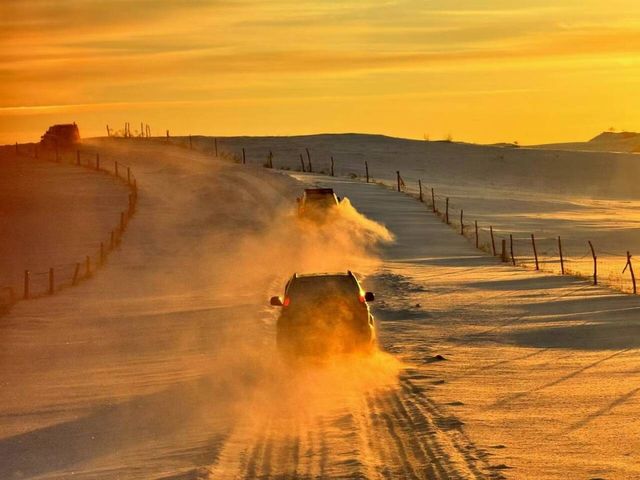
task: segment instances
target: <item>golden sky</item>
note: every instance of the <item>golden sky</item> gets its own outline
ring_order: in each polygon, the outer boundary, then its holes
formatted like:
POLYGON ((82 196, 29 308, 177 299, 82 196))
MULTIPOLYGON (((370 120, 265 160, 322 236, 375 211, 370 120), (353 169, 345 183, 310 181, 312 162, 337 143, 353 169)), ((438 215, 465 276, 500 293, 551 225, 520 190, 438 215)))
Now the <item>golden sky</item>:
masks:
POLYGON ((49 124, 77 121, 83 136, 105 135, 105 123, 120 129, 126 120, 138 130, 141 120, 151 125, 152 133, 231 135, 284 135, 329 132, 367 132, 414 138, 446 138, 480 142, 515 141, 533 143, 586 139, 609 127, 640 131, 640 2, 636 0, 281 0, 101 0, 34 0, 0 1, 0 143, 37 140, 49 124))

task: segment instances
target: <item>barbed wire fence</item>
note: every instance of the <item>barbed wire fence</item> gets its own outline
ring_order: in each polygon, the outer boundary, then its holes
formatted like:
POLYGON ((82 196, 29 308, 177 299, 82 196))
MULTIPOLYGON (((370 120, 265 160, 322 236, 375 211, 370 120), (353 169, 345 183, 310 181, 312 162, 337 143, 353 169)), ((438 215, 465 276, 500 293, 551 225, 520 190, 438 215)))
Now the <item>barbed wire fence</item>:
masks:
MULTIPOLYGON (((503 227, 496 228, 490 224, 481 224, 465 211, 457 198, 437 193, 434 188, 428 187, 419 179, 415 187, 408 187, 397 171, 397 179, 395 183, 388 180, 373 180, 369 174, 369 182, 373 182, 404 193, 425 204, 426 209, 436 215, 456 232, 469 240, 476 248, 509 264, 533 270, 561 275, 567 275, 589 280, 595 285, 604 285, 626 293, 637 293, 636 281, 631 252, 615 252, 598 248, 593 241, 564 238, 543 233, 527 233, 520 231, 511 233, 503 227)), ((369 169, 365 166, 365 179, 369 169)))
POLYGON ((21 284, 0 285, 0 313, 7 312, 17 301, 32 299, 55 294, 61 290, 75 285, 92 277, 96 271, 105 265, 109 255, 117 249, 121 242, 128 225, 136 210, 138 199, 138 184, 130 165, 117 161, 108 161, 100 156, 100 151, 84 148, 70 149, 44 148, 38 144, 16 144, 14 153, 17 158, 29 158, 77 166, 98 173, 110 175, 127 185, 129 191, 127 208, 121 211, 113 227, 93 249, 75 262, 45 266, 41 269, 33 270, 24 270, 21 284))
MULTIPOLYGON (((371 183, 375 183, 409 195, 424 203, 425 207, 478 249, 511 265, 544 272, 590 280, 594 285, 605 285, 626 293, 637 293, 636 281, 631 252, 617 252, 601 249, 590 240, 582 240, 551 235, 547 232, 524 232, 520 230, 510 232, 507 228, 479 222, 461 205, 459 198, 441 193, 419 180, 415 186, 406 184, 399 170, 395 172, 395 182, 376 177, 365 159, 360 172, 350 172, 345 176, 371 183)), ((274 168, 274 154, 270 148, 255 158, 255 146, 253 158, 249 159, 245 147, 220 148, 218 138, 188 136, 179 140, 177 144, 190 149, 197 149, 204 142, 210 142, 212 146, 201 149, 203 153, 242 164, 257 164, 269 168, 274 168)), ((297 159, 290 158, 284 165, 279 158, 280 169, 335 176, 336 161, 331 153, 319 161, 313 162, 313 156, 309 148, 301 148, 297 159)))
MULTIPOLYGON (((430 211, 481 251, 511 265, 561 275, 568 275, 589 280, 596 285, 605 285, 627 293, 637 293, 631 252, 614 252, 599 249, 592 241, 552 236, 545 232, 511 232, 503 226, 494 227, 493 225, 479 222, 473 218, 456 197, 443 194, 419 180, 415 186, 406 184, 399 170, 395 172, 395 182, 374 176, 367 161, 363 160, 362 172, 351 171, 342 176, 381 185, 409 195, 424 203, 426 210, 430 211)), ((165 136, 157 137, 143 136, 139 139, 181 147, 233 163, 258 165, 271 169, 278 168, 284 170, 335 176, 336 162, 332 154, 318 161, 309 148, 303 148, 291 159, 276 158, 272 150, 262 148, 263 153, 256 153, 257 148, 253 146, 251 158, 246 147, 228 144, 215 137, 195 135, 172 137, 167 130, 165 136)))

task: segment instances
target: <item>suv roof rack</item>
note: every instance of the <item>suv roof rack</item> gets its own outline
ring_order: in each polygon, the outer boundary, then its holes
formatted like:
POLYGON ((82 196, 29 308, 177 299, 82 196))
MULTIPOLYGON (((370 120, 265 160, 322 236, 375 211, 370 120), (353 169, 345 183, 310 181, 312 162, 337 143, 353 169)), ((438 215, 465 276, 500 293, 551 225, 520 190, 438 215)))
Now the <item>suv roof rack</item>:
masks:
POLYGON ((294 273, 292 277, 293 279, 300 278, 308 277, 331 276, 345 276, 356 277, 351 271, 343 272, 345 271, 337 271, 335 272, 324 272, 302 273, 294 273))

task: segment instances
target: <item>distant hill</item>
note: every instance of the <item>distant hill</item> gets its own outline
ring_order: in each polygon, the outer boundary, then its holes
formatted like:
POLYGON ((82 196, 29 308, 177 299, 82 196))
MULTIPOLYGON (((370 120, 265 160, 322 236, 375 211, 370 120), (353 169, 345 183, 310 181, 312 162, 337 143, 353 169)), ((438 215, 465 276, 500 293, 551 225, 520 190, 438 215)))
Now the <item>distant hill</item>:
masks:
POLYGON ((603 132, 598 135, 590 140, 590 142, 600 142, 604 141, 608 142, 617 141, 624 141, 628 139, 633 138, 638 139, 640 134, 635 132, 613 132, 609 131, 607 132, 603 132))
POLYGON ((577 142, 537 145, 533 148, 539 148, 561 150, 607 151, 611 152, 640 153, 640 133, 632 132, 613 132, 607 131, 597 135, 587 142, 577 142))

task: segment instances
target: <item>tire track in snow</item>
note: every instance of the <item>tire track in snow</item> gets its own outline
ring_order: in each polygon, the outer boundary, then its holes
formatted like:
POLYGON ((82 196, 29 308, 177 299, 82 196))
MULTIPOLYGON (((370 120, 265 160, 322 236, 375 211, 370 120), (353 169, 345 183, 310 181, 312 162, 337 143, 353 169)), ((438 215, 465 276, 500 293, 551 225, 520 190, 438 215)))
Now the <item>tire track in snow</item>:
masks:
POLYGON ((414 456, 419 463, 423 478, 447 478, 443 463, 441 459, 442 453, 438 448, 431 445, 430 436, 432 429, 430 424, 422 415, 409 414, 409 409, 414 406, 410 402, 404 403, 397 392, 393 392, 391 401, 400 423, 403 427, 406 434, 416 436, 419 440, 410 443, 414 456))
POLYGON ((497 478, 496 473, 489 470, 482 455, 464 433, 461 423, 444 413, 415 386, 408 377, 402 376, 399 386, 364 393, 358 402, 329 414, 307 417, 271 418, 239 427, 227 444, 225 450, 220 456, 220 464, 212 467, 210 478, 279 479, 350 478, 375 479, 403 478, 416 480, 473 479, 497 478))
POLYGON ((251 446, 250 450, 251 452, 246 464, 246 469, 244 473, 244 478, 251 479, 256 478, 258 470, 260 466, 258 462, 259 462, 264 450, 265 438, 265 433, 263 432, 258 438, 256 442, 251 446))
MULTIPOLYGON (((399 384, 360 392, 358 398, 336 403, 330 411, 291 412, 287 415, 282 412, 263 418, 248 417, 239 419, 219 463, 211 468, 210 479, 240 478, 255 479, 288 479, 350 478, 393 479, 397 478, 442 480, 447 479, 486 479, 494 476, 485 472, 487 465, 482 463, 482 455, 463 432, 461 422, 443 412, 417 387, 412 383, 409 374, 400 374, 399 384)), ((278 291, 281 287, 279 280, 271 277, 267 282, 272 290, 278 291)), ((278 403, 280 398, 276 396, 271 402, 278 403)), ((323 395, 324 391, 314 393, 323 395)))
POLYGON ((401 476, 405 478, 422 479, 429 479, 452 478, 444 468, 442 458, 430 444, 430 423, 421 416, 417 422, 407 414, 406 399, 401 398, 397 391, 389 391, 383 396, 378 396, 377 403, 379 410, 379 415, 382 420, 383 428, 377 433, 386 440, 382 443, 394 446, 397 453, 393 456, 400 461, 395 462, 399 467, 395 467, 391 474, 390 478, 397 478, 401 476))
POLYGON ((433 445, 437 448, 440 455, 446 456, 446 461, 442 465, 447 467, 447 474, 443 478, 497 478, 501 476, 495 472, 485 473, 491 470, 485 460, 486 453, 478 449, 463 429, 463 424, 456 418, 446 414, 437 404, 424 395, 420 389, 414 385, 409 376, 401 376, 401 386, 404 397, 408 398, 404 405, 410 405, 415 411, 415 415, 428 421, 432 426, 433 445), (457 470, 458 474, 454 475, 457 470))

